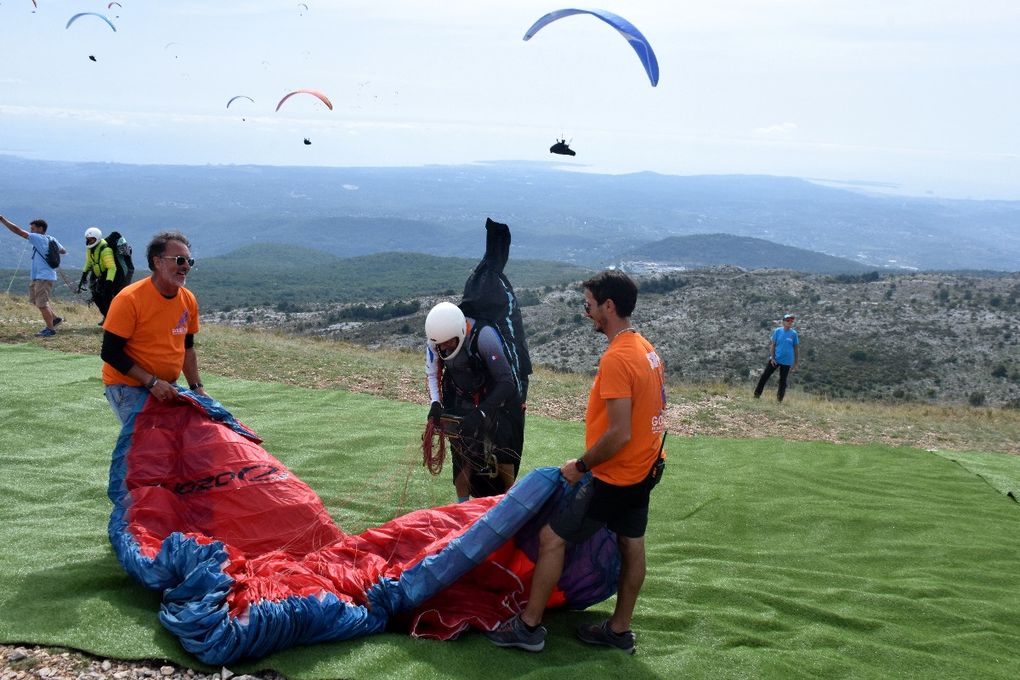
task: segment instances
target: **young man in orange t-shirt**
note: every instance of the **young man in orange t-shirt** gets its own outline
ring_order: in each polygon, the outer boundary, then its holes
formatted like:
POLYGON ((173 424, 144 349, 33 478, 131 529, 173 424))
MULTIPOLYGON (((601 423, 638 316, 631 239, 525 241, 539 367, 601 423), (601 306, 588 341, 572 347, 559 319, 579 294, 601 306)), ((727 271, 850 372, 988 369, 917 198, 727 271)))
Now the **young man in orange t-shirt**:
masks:
POLYGON ((600 624, 581 625, 576 634, 585 643, 615 647, 632 654, 635 650, 635 637, 629 626, 645 574, 645 533, 651 489, 663 469, 656 465, 662 453, 666 399, 663 365, 653 346, 638 333, 629 320, 637 300, 637 287, 625 273, 610 269, 584 282, 585 310, 596 331, 605 334, 609 340, 590 393, 586 417, 586 452, 578 458, 566 461, 560 468, 561 475, 573 486, 591 469, 593 479, 576 493, 573 502, 541 529, 539 553, 532 581, 530 598, 524 610, 486 635, 495 645, 541 652, 547 631, 541 624, 545 607, 562 573, 567 543, 581 543, 604 526, 616 533, 622 561, 616 605, 612 616, 600 624))
POLYGON ((155 235, 147 249, 148 265, 153 274, 124 288, 113 300, 103 325, 104 331, 102 351, 105 394, 114 412, 123 423, 142 407, 150 394, 161 401, 177 398, 176 384, 182 370, 192 391, 206 396, 200 378, 193 336, 199 331, 198 306, 195 296, 184 287, 188 273, 194 265, 187 238, 179 232, 166 231, 155 235))

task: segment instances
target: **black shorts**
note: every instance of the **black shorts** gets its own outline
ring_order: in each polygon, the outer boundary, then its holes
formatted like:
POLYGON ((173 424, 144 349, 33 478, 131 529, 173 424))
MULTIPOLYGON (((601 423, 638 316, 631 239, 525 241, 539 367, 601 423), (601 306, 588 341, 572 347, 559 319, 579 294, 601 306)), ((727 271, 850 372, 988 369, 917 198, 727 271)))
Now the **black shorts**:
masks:
POLYGON ((604 526, 619 535, 629 538, 640 538, 644 536, 647 525, 650 494, 652 486, 648 479, 629 486, 615 486, 594 478, 577 491, 572 501, 549 523, 554 532, 569 543, 582 543, 604 526))

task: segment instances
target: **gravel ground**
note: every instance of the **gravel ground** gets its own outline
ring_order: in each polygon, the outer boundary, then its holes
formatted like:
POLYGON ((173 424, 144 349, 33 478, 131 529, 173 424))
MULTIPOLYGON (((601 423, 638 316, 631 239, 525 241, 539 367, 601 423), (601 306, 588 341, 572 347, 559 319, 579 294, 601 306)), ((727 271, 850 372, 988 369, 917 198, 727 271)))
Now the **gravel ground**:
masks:
POLYGON ((261 672, 255 675, 235 675, 225 667, 219 672, 207 674, 183 668, 157 660, 137 661, 132 662, 99 658, 73 650, 47 647, 0 645, 0 657, 3 661, 0 671, 0 680, 19 680, 41 678, 52 680, 95 680, 111 678, 117 680, 136 680, 152 678, 165 680, 284 680, 284 676, 271 672, 261 672))

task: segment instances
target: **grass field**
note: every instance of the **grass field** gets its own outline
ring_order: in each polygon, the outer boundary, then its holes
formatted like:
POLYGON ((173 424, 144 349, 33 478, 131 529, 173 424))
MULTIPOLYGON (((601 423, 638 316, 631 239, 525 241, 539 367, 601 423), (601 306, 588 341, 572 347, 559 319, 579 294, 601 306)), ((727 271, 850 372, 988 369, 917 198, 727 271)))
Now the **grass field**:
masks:
MULTIPOLYGON (((667 475, 654 496, 649 536, 649 571, 635 619, 640 651, 636 657, 586 647, 572 638, 573 626, 606 615, 612 600, 585 612, 550 612, 547 650, 537 655, 493 648, 476 632, 450 643, 415 640, 399 633, 290 650, 231 670, 242 672, 271 667, 292 678, 659 677, 729 678, 864 677, 1013 678, 1020 639, 1019 507, 1006 493, 1020 485, 1020 457, 978 452, 936 454, 910 447, 696 436, 673 436, 667 475)), ((82 345, 60 353, 38 342, 0 345, 0 449, 5 471, 0 487, 0 641, 66 646, 114 658, 157 658, 200 669, 157 622, 159 595, 130 582, 113 557, 105 534, 110 505, 105 495, 108 462, 118 427, 101 394, 98 357, 72 353, 99 336, 84 321, 74 320, 58 340, 82 345)), ((350 354, 346 349, 310 362, 283 338, 254 338, 209 328, 205 382, 211 393, 265 438, 265 446, 320 494, 338 525, 353 533, 409 510, 449 502, 453 488, 445 474, 433 479, 414 461, 424 408, 400 399, 403 356, 350 354), (274 370, 291 377, 270 382, 267 361, 247 380, 221 370, 232 341, 234 365, 279 351, 274 370), (386 371, 384 396, 337 389, 337 371, 367 382, 380 371, 386 371)), ((576 454, 583 438, 580 422, 530 415, 524 469, 555 463, 576 454)), ((569 381, 556 388, 569 395, 569 381)))

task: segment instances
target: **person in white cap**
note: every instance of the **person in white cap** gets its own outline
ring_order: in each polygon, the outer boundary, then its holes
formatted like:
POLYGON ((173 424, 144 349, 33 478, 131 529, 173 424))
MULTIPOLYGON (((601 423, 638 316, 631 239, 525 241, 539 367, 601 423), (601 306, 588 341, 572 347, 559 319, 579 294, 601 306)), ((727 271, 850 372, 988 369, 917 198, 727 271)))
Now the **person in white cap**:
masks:
POLYGON ((782 402, 786 391, 789 373, 797 369, 799 358, 799 337, 797 331, 792 328, 796 319, 794 314, 788 313, 783 316, 781 327, 774 329, 770 339, 769 359, 758 382, 754 391, 754 397, 759 399, 772 374, 778 367, 780 374, 777 396, 777 401, 782 402))

